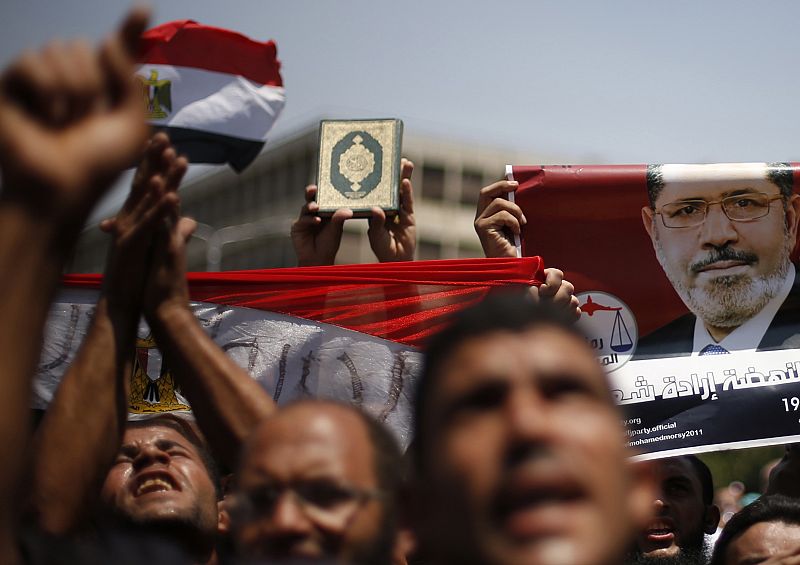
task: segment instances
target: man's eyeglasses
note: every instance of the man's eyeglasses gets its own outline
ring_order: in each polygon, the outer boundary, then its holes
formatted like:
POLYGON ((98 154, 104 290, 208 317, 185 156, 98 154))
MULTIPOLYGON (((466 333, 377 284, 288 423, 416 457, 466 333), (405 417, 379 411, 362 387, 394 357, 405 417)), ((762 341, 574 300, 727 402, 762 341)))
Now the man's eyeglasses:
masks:
POLYGON ((720 204, 725 215, 732 221, 752 221, 765 216, 769 213, 771 201, 784 198, 780 195, 772 196, 759 192, 753 192, 729 196, 717 201, 691 200, 682 200, 669 203, 654 211, 661 216, 663 225, 668 228, 686 228, 698 226, 704 222, 710 207, 715 204, 720 204))
POLYGON ((381 491, 365 489, 342 485, 329 481, 307 481, 288 485, 266 485, 246 492, 238 493, 232 506, 233 519, 243 522, 249 522, 273 514, 282 495, 291 496, 307 518, 324 528, 333 531, 341 531, 345 529, 359 507, 368 500, 382 497, 381 491))

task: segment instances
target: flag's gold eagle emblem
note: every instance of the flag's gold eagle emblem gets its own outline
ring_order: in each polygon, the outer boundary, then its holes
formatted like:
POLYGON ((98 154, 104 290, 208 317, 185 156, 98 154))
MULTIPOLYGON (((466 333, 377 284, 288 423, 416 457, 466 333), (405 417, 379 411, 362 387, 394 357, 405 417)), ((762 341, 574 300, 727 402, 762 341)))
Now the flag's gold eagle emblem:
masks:
POLYGON ((151 335, 143 339, 138 337, 130 384, 130 394, 129 409, 130 413, 148 414, 172 411, 187 411, 191 408, 180 398, 172 375, 162 361, 161 355, 151 335))
POLYGON ((167 79, 158 79, 158 70, 151 69, 149 79, 136 75, 142 85, 144 102, 148 119, 162 119, 167 117, 172 110, 171 91, 171 81, 167 79))

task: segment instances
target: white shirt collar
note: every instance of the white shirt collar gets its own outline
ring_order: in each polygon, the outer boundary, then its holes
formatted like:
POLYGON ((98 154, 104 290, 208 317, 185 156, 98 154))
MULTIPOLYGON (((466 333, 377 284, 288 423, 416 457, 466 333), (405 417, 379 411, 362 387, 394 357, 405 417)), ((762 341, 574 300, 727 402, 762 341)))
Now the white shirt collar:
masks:
POLYGON ((721 341, 717 343, 710 335, 701 319, 696 317, 694 334, 693 351, 692 355, 697 356, 699 351, 711 344, 720 346, 728 351, 753 350, 757 348, 767 331, 776 313, 790 293, 795 281, 795 270, 794 265, 790 264, 786 277, 779 291, 758 314, 738 327, 721 341))

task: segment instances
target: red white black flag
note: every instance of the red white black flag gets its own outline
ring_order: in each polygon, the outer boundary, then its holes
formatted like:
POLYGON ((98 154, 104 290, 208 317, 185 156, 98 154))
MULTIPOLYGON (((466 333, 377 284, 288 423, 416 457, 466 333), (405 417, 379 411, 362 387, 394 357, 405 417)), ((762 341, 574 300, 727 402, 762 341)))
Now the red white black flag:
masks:
POLYGON ((137 76, 141 82, 149 120, 152 125, 167 132, 180 153, 186 154, 192 163, 229 163, 236 171, 241 171, 257 156, 264 144, 268 133, 284 105, 285 95, 274 41, 258 42, 232 31, 202 25, 190 20, 168 22, 145 32, 142 37, 137 76))

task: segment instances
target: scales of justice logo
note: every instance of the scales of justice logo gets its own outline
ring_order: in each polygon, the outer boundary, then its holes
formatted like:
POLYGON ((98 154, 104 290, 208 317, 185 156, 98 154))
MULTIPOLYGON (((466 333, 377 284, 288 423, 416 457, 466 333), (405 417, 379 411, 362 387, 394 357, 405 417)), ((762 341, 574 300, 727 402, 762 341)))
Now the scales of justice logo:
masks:
POLYGON ((582 313, 578 322, 578 327, 584 332, 591 347, 595 350, 600 362, 608 372, 612 372, 626 363, 634 354, 638 340, 638 330, 635 318, 629 307, 617 297, 609 293, 596 291, 577 293, 582 313))
POLYGON ((147 119, 161 119, 166 118, 172 109, 171 90, 171 81, 167 79, 158 79, 158 70, 150 69, 150 79, 137 75, 142 87, 147 119))
POLYGON ((349 133, 333 146, 330 176, 332 185, 347 198, 354 199, 360 199, 366 196, 380 184, 383 156, 383 150, 379 142, 371 135, 365 131, 357 131, 349 133))

